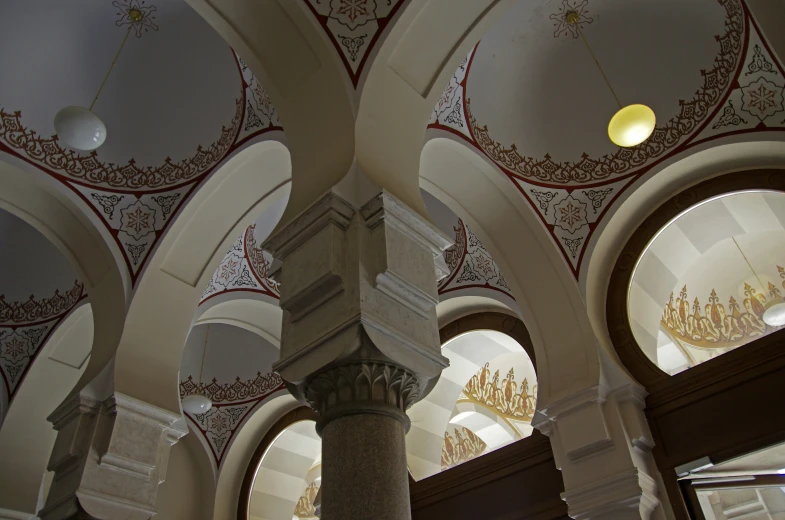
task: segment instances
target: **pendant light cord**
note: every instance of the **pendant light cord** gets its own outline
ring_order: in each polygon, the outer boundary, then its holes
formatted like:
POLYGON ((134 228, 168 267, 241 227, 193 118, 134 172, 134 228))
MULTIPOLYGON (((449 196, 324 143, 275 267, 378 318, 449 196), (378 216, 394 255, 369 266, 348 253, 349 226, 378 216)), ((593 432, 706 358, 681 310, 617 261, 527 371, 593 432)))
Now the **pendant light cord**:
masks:
POLYGON ((198 384, 198 389, 202 384, 202 379, 203 371, 208 343, 209 333, 209 323, 206 329, 205 339, 203 349, 203 354, 200 369, 198 384))
POLYGON ((132 30, 136 22, 130 24, 128 29, 123 39, 119 48, 116 53, 104 78, 97 92, 90 105, 89 109, 91 112, 109 77, 112 70, 115 65, 132 30))
POLYGON ((580 27, 580 25, 577 19, 577 13, 572 12, 567 14, 567 21, 573 25, 576 29, 597 67, 619 107, 620 109, 623 107, 618 96, 612 86, 599 61, 580 27), (574 21, 570 21, 571 14, 574 21))
POLYGON ((750 262, 742 250, 734 237, 732 239, 737 248, 747 264, 760 285, 763 291, 764 295, 766 294, 767 290, 759 277, 757 273, 752 266, 750 262))

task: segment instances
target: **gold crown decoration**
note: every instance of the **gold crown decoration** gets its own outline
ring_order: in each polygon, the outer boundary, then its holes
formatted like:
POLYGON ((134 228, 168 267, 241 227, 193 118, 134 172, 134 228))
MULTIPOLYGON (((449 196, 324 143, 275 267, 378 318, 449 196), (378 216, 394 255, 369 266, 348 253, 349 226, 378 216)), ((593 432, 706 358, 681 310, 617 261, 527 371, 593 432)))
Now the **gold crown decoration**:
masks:
POLYGON ((300 519, 313 519, 317 518, 316 513, 316 509, 314 504, 319 490, 319 485, 315 482, 308 485, 300 498, 299 498, 294 511, 294 516, 300 519))
MULTIPOLYGON (((720 298, 713 288, 701 314, 702 305, 697 297, 690 303, 687 286, 683 287, 677 299, 671 294, 661 317, 661 325, 674 339, 685 342, 692 346, 704 348, 735 348, 780 328, 767 325, 763 320, 766 304, 771 300, 783 299, 779 288, 768 282, 768 297, 745 282, 744 287, 744 297, 740 306, 736 298, 730 295, 727 307, 720 302, 720 298)), ((780 276, 785 280, 785 269, 777 265, 780 276)))
POLYGON ((445 470, 482 455, 487 447, 486 443, 470 430, 462 426, 460 429, 454 429, 454 436, 445 431, 441 459, 441 469, 445 470))
POLYGON ((520 391, 515 380, 514 369, 511 367, 506 377, 499 383, 500 373, 498 369, 491 379, 490 374, 489 363, 486 363, 482 369, 470 379, 464 388, 461 397, 467 401, 483 405, 490 408, 496 413, 506 418, 521 421, 531 422, 536 406, 536 384, 530 393, 528 380, 524 378, 520 385, 520 391))

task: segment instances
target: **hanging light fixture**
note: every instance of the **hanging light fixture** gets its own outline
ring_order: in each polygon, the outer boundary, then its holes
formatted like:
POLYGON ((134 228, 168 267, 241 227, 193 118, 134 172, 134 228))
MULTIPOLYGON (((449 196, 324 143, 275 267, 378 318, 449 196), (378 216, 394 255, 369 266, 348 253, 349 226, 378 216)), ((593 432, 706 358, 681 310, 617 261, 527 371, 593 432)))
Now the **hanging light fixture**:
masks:
MULTIPOLYGON (((773 327, 779 327, 785 325, 785 300, 772 290, 769 290, 770 299, 764 305, 764 311, 762 319, 766 325, 773 327)), ((732 237, 734 243, 747 264, 763 290, 766 294, 766 288, 734 237, 732 237)))
POLYGON ((89 108, 78 106, 68 106, 62 109, 54 117, 54 127, 59 139, 67 146, 72 149, 85 152, 94 150, 101 146, 106 140, 107 132, 105 124, 92 110, 107 81, 134 26, 142 21, 143 15, 139 9, 131 8, 128 12, 128 16, 131 22, 116 54, 100 86, 91 103, 89 108))
POLYGON ((203 348, 203 353, 196 392, 185 396, 182 400, 182 409, 192 415, 196 415, 203 414, 212 408, 212 401, 204 394, 204 390, 202 386, 202 376, 208 342, 209 332, 209 325, 208 323, 203 348))
POLYGON ((650 137, 656 127, 656 116, 652 109, 642 104, 634 104, 623 106, 582 31, 579 24, 580 16, 576 11, 570 11, 565 15, 566 22, 575 27, 618 105, 619 109, 611 119, 608 126, 608 134, 611 141, 621 147, 632 147, 640 144, 650 137))

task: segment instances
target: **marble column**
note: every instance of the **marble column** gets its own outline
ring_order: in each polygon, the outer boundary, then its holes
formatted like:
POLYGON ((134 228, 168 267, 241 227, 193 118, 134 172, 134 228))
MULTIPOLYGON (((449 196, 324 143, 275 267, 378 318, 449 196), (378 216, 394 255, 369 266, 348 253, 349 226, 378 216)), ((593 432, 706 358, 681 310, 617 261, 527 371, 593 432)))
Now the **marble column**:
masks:
POLYGON ((281 305, 284 311, 280 360, 274 365, 296 397, 320 413, 317 429, 323 439, 321 520, 406 520, 411 519, 404 435, 411 425, 405 411, 431 389, 448 361, 441 355, 435 306, 438 301, 437 279, 447 273, 441 254, 451 243, 438 229, 383 190, 358 209, 331 192, 282 229, 278 230, 264 245, 280 261, 281 305))
POLYGON ((188 431, 181 416, 115 392, 101 401, 83 394, 74 395, 61 404, 48 419, 58 433, 48 466, 54 475, 45 506, 37 515, 42 520, 147 520, 156 514, 155 503, 159 484, 164 481, 170 448, 188 431))

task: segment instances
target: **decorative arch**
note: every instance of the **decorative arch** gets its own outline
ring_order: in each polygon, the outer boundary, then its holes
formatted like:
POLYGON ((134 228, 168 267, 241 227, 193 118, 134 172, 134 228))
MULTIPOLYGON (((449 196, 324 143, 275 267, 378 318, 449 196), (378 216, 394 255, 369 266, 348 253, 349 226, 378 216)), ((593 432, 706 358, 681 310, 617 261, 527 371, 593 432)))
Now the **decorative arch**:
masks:
POLYGON ((717 196, 735 191, 761 189, 762 190, 785 191, 785 175, 782 170, 762 169, 743 171, 724 175, 707 180, 680 192, 673 196, 651 213, 632 235, 619 253, 611 274, 605 311, 607 327, 611 341, 622 363, 641 384, 648 389, 658 386, 668 380, 670 376, 657 367, 645 354, 636 341, 631 328, 628 306, 628 293, 635 266, 643 251, 654 236, 675 217, 688 208, 717 196))
POLYGON ((289 196, 291 171, 290 157, 287 148, 277 141, 267 141, 253 145, 237 154, 213 175, 186 206, 163 240, 138 284, 127 318, 115 365, 115 390, 172 411, 179 411, 179 397, 172 384, 177 378, 185 340, 201 296, 217 267, 232 244, 252 223, 289 196))
POLYGON ((237 513, 237 520, 249 520, 248 511, 253 484, 258 470, 264 456, 268 449, 278 437, 279 435, 293 424, 304 421, 318 421, 318 415, 312 409, 302 406, 285 414, 276 422, 271 427, 260 441, 250 460, 246 469, 241 488, 237 513))
POLYGON ((520 320, 508 314, 485 312, 459 318, 441 328, 440 335, 443 354, 450 359, 451 366, 443 371, 438 382, 423 400, 415 404, 409 412, 412 422, 411 430, 407 436, 407 454, 411 474, 418 481, 486 452, 494 450, 531 434, 532 430, 530 423, 536 408, 537 380, 533 346, 527 330, 520 320), (462 454, 455 459, 452 449, 455 442, 464 446, 462 454), (474 451, 466 450, 465 446, 473 446, 474 451), (494 368, 497 373, 491 378, 494 368))
POLYGON ((93 315, 91 307, 85 299, 81 299, 63 315, 56 317, 52 324, 46 325, 49 329, 35 357, 27 367, 25 378, 15 390, 13 403, 5 412, 0 430, 0 456, 3 461, 4 470, 0 474, 0 500, 5 508, 35 515, 39 493, 57 433, 46 420, 48 416, 74 387, 87 366, 86 357, 93 342, 93 315))
POLYGON ((540 402, 542 406, 578 391, 596 385, 600 376, 600 364, 594 335, 591 329, 583 300, 567 266, 561 260, 545 230, 522 198, 509 189, 506 178, 488 160, 452 139, 438 138, 429 141, 424 147, 420 165, 421 185, 468 224, 497 263, 519 306, 522 318, 526 323, 536 355, 539 378, 540 402))
POLYGON ((53 243, 73 266, 84 286, 83 291, 89 297, 93 311, 94 333, 90 361, 81 378, 70 394, 76 393, 99 374, 114 356, 122 329, 126 308, 126 280, 120 267, 103 238, 99 227, 91 221, 72 199, 60 192, 54 183, 36 182, 33 175, 26 174, 10 164, 0 160, 0 183, 4 187, 0 192, 0 207, 8 211, 28 223, 53 243))

